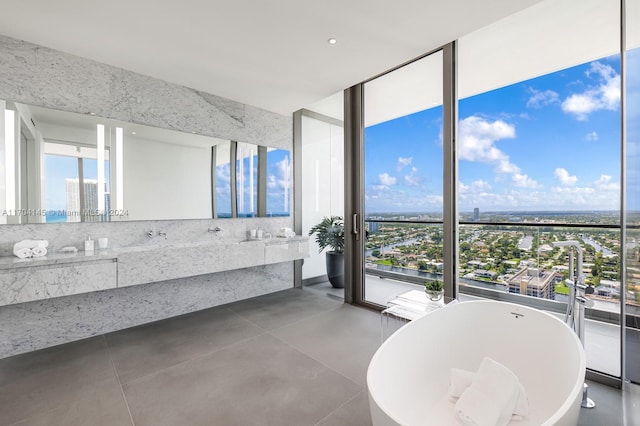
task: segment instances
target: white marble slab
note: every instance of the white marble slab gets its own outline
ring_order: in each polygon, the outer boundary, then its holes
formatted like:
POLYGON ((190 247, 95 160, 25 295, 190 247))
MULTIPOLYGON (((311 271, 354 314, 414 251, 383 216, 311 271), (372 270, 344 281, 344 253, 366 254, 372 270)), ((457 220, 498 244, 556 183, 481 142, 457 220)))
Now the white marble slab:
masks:
POLYGON ((142 324, 231 302, 291 288, 293 268, 292 263, 279 263, 271 265, 135 286, 87 293, 23 304, 3 306, 0 310, 0 358, 6 357, 142 324))
POLYGON ((80 113, 92 112, 102 117, 175 130, 286 149, 292 149, 292 116, 286 116, 217 96, 91 60, 27 42, 0 35, 0 99, 80 113))
POLYGON ((114 261, 109 259, 102 261, 98 261, 59 265, 49 265, 26 268, 20 268, 12 270, 4 270, 0 272, 0 305, 6 305, 65 296, 108 289, 116 287, 117 280, 116 276, 117 268, 114 261))
POLYGON ((80 251, 76 253, 60 253, 48 254, 42 257, 37 257, 22 259, 12 256, 0 257, 0 271, 7 270, 30 268, 35 268, 45 266, 55 265, 76 264, 86 262, 94 262, 97 260, 110 260, 115 261, 117 255, 115 251, 111 250, 96 250, 92 252, 80 251))

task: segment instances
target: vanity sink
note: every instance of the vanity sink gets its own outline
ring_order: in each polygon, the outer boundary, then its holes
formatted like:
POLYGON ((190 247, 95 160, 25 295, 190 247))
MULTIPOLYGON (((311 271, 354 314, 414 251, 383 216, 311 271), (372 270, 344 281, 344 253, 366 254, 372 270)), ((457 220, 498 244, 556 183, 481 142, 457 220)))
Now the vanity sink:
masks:
POLYGON ((226 239, 148 246, 142 246, 117 249, 118 268, 118 287, 128 286, 166 280, 207 274, 293 260, 308 257, 308 237, 299 237, 290 239, 273 238, 258 240, 242 240, 226 239))

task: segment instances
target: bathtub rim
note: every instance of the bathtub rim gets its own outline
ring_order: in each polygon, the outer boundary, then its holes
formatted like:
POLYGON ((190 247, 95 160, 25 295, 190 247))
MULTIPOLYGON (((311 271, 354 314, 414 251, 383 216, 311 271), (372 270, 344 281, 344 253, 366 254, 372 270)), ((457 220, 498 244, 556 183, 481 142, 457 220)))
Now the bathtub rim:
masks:
MULTIPOLYGON (((579 404, 582 398, 583 385, 586 374, 586 354, 583 346, 577 335, 565 322, 553 315, 540 309, 509 302, 490 300, 473 300, 469 301, 457 301, 454 303, 450 303, 439 309, 431 312, 407 324, 399 330, 394 333, 385 341, 381 344, 374 354, 369 363, 366 376, 366 390, 371 403, 375 403, 375 409, 381 412, 398 425, 404 424, 393 415, 383 409, 384 405, 379 403, 380 399, 375 395, 370 386, 373 367, 386 346, 391 345, 398 335, 408 328, 411 329, 413 324, 420 321, 425 321, 433 315, 442 315, 437 313, 449 309, 460 309, 459 306, 463 306, 469 304, 498 304, 531 312, 535 314, 546 315, 559 323, 569 331, 572 341, 579 349, 579 363, 580 379, 574 385, 561 406, 540 426, 554 425, 568 413, 569 413, 575 404, 579 404)), ((373 408, 370 406, 370 413, 373 408)))

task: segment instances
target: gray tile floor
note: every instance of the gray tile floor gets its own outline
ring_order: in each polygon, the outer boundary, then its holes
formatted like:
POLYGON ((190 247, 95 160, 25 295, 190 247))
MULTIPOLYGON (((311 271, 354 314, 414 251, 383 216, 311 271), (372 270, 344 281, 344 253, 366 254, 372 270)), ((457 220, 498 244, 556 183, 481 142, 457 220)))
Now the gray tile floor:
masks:
MULTIPOLYGON (((0 360, 0 425, 323 425, 370 425, 364 375, 370 359, 380 343, 380 314, 364 309, 342 304, 335 299, 309 289, 293 289, 72 343, 0 360)), ((582 413, 580 425, 621 425, 627 412, 627 425, 640 424, 640 393, 623 392, 592 383, 591 395, 599 402, 597 409, 582 413)))

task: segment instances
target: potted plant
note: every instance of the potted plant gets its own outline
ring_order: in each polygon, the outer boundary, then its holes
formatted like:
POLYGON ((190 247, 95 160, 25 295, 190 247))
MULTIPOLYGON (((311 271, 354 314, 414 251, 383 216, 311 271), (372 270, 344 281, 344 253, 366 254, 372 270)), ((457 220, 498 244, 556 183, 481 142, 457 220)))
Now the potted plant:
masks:
POLYGON ((427 295, 431 301, 439 301, 443 297, 444 293, 443 282, 438 280, 428 280, 424 282, 425 291, 427 295))
POLYGON ((326 261, 327 275, 331 284, 335 288, 344 288, 344 229, 343 218, 340 216, 330 216, 322 218, 322 221, 310 229, 309 235, 316 235, 315 240, 318 244, 320 253, 326 248, 330 246, 331 250, 326 252, 326 261))

